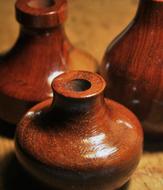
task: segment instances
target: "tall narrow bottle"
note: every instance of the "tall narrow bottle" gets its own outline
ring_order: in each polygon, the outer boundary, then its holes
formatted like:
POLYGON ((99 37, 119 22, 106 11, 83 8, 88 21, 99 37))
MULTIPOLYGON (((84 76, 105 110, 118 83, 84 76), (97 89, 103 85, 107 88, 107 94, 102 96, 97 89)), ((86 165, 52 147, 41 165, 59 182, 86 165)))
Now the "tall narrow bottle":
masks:
POLYGON ((102 76, 106 79, 107 83, 106 96, 118 101, 126 106, 136 113, 139 118, 142 122, 145 132, 151 136, 151 137, 156 136, 163 136, 163 0, 140 0, 138 10, 136 16, 126 29, 113 41, 107 50, 104 57, 102 66, 101 71, 102 76))
POLYGON ((67 15, 67 0, 17 0, 16 5, 16 17, 21 26, 20 29, 20 33, 17 41, 12 49, 5 54, 0 56, 0 74, 1 78, 0 83, 0 118, 5 121, 14 124, 18 122, 22 116, 31 106, 52 96, 51 85, 52 79, 62 72, 69 70, 76 70, 80 69, 95 72, 97 64, 94 58, 87 54, 73 47, 65 35, 63 24, 65 22, 67 15))

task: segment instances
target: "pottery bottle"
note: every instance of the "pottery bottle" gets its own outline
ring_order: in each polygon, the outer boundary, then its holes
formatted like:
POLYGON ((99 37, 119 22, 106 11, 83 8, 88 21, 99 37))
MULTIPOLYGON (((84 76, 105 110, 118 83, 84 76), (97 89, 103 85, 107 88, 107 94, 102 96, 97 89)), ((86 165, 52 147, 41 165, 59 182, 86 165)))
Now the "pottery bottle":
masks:
POLYGON ((130 109, 138 116, 141 121, 147 136, 152 138, 154 137, 158 138, 163 137, 163 22, 163 0, 140 0, 138 10, 136 16, 126 29, 113 41, 106 51, 100 71, 102 75, 107 82, 107 87, 105 92, 106 96, 121 103, 130 109))
POLYGON ((82 71, 70 71, 60 75, 54 79, 52 86, 54 93, 54 100, 49 99, 31 108, 22 119, 17 127, 15 139, 16 153, 18 159, 24 168, 36 178, 54 188, 65 190, 75 189, 80 190, 114 190, 120 187, 129 180, 132 174, 136 168, 140 159, 142 152, 142 145, 143 137, 141 125, 133 113, 123 106, 111 100, 104 99, 103 94, 105 86, 105 82, 101 76, 90 72, 82 71))
POLYGON ((16 16, 17 20, 20 24, 20 33, 14 47, 8 52, 0 56, 0 74, 1 78, 0 83, 0 119, 12 124, 16 124, 22 116, 31 106, 52 96, 51 85, 52 79, 61 73, 67 70, 76 70, 81 69, 96 72, 97 66, 95 59, 89 55, 73 47, 65 35, 63 24, 65 22, 67 15, 67 0, 17 0, 15 5, 16 11, 16 16))

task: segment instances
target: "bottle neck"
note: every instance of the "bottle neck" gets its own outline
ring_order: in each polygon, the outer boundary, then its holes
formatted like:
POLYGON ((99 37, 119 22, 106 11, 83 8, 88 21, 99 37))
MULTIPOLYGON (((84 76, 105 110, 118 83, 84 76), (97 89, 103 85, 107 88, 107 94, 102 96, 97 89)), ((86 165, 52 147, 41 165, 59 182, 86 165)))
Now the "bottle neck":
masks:
POLYGON ((138 13, 139 12, 143 12, 148 11, 146 12, 151 13, 155 12, 155 15, 159 10, 161 15, 163 7, 163 0, 140 0, 139 3, 138 13))
POLYGON ((33 28, 29 28, 25 26, 21 26, 20 29, 20 34, 24 36, 28 36, 37 37, 41 35, 41 37, 46 36, 61 36, 65 37, 65 34, 64 29, 62 25, 52 28, 45 28, 39 29, 33 28))
POLYGON ((54 101, 52 105, 52 110, 54 107, 54 111, 56 109, 58 109, 64 112, 69 113, 73 115, 77 115, 81 113, 83 115, 87 117, 88 115, 97 114, 104 106, 105 105, 104 100, 103 94, 99 94, 95 96, 88 98, 79 99, 73 98, 63 97, 62 95, 56 94, 55 93, 54 101))
POLYGON ((102 112, 105 112, 105 108, 104 93, 105 83, 104 79, 100 76, 96 74, 90 72, 84 71, 68 71, 64 73, 55 78, 52 84, 53 91, 54 95, 54 100, 51 109, 57 114, 58 110, 63 113, 63 115, 73 116, 70 118, 72 119, 74 115, 80 118, 80 116, 87 118, 86 120, 89 120, 89 118, 98 114, 102 112), (56 112, 54 111, 57 110, 56 112))
POLYGON ((147 3, 151 2, 149 3, 153 2, 160 3, 158 2, 163 2, 163 0, 140 0, 140 3, 147 3))
MULTIPOLYGON (((53 49, 54 53, 58 52, 63 52, 61 51, 64 50, 64 57, 68 57, 67 56, 68 49, 72 46, 71 45, 68 40, 64 30, 64 28, 63 26, 59 26, 54 28, 48 29, 37 29, 21 26, 20 29, 19 36, 15 45, 16 46, 23 48, 28 47, 29 47, 29 50, 33 51, 32 47, 36 49, 39 49, 41 45, 42 49, 42 51, 47 51, 47 47, 48 48, 52 51, 53 49)), ((58 53, 57 57, 58 56, 61 55, 58 53)))
POLYGON ((163 0, 140 0, 139 3, 139 5, 137 13, 135 19, 137 21, 142 22, 146 24, 152 24, 156 25, 156 22, 158 27, 162 26, 163 14, 163 0))

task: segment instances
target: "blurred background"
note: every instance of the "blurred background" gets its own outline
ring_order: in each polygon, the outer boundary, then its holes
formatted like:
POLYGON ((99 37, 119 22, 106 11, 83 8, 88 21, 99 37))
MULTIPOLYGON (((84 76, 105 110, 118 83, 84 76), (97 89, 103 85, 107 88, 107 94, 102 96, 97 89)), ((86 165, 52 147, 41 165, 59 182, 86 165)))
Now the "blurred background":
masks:
MULTIPOLYGON (((66 32, 71 42, 78 47, 85 50, 89 52, 93 55, 100 61, 108 44, 131 20, 134 16, 136 11, 138 1, 136 0, 85 0, 87 1, 79 0, 69 0, 69 16, 66 23, 66 32)), ((14 10, 14 4, 15 0, 0 0, 0 52, 4 51, 12 46, 16 39, 18 34, 18 24, 15 19, 14 10)))

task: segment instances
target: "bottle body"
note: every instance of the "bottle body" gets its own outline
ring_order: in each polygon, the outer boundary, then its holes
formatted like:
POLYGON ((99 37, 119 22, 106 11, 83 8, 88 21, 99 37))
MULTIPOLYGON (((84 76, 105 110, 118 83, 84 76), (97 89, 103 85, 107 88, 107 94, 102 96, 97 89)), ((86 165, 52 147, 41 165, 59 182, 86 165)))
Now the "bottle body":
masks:
POLYGON ((101 73, 107 81, 108 85, 106 91, 106 96, 111 98, 121 103, 126 106, 134 112, 139 118, 142 122, 144 128, 147 134, 155 135, 158 136, 163 135, 163 68, 162 70, 163 62, 163 56, 162 52, 163 48, 163 37, 162 33, 163 29, 161 22, 163 18, 162 10, 163 6, 163 2, 159 2, 153 1, 145 0, 140 2, 139 8, 136 16, 129 26, 127 28, 109 47, 106 52, 104 57, 103 62, 101 69, 101 73))
POLYGON ((18 0, 16 5, 17 13, 17 19, 21 24, 20 34, 17 41, 12 49, 5 54, 0 56, 0 74, 2 78, 0 82, 0 118, 15 125, 25 113, 32 105, 52 97, 51 84, 53 78, 65 71, 70 70, 76 70, 78 69, 96 72, 97 68, 97 62, 92 56, 73 47, 65 34, 63 26, 65 8, 66 0, 57 0, 55 5, 49 7, 41 7, 46 5, 36 5, 41 6, 39 9, 35 8, 35 4, 29 4, 28 0, 25 2, 18 0))
POLYGON ((82 190, 104 190, 108 189, 113 190, 118 188, 128 181, 138 164, 142 153, 143 136, 140 124, 135 116, 127 109, 114 101, 103 99, 104 80, 99 76, 89 72, 77 72, 67 72, 61 75, 54 80, 53 87, 55 91, 55 101, 47 100, 35 106, 27 112, 19 124, 17 129, 15 138, 16 150, 16 154, 18 159, 24 168, 36 178, 54 188, 65 190, 77 189, 82 190))

